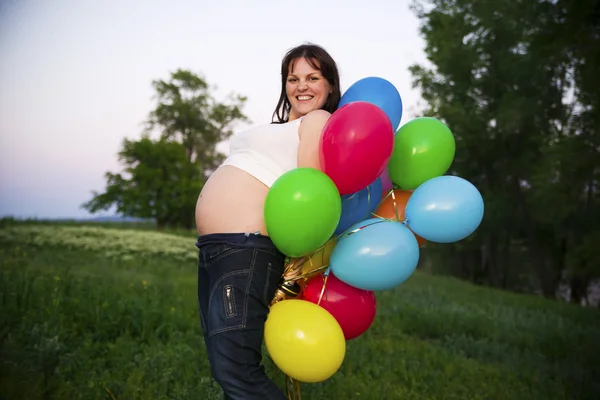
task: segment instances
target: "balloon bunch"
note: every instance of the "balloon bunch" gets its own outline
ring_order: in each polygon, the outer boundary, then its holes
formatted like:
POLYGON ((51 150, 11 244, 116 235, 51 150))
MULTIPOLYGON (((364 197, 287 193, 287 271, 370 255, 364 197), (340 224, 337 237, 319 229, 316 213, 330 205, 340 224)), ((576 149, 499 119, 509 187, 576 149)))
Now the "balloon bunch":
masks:
POLYGON ((275 363, 292 381, 317 382, 328 379, 339 369, 345 357, 346 341, 359 337, 371 326, 376 314, 375 292, 394 288, 407 280, 417 267, 421 248, 426 242, 449 243, 464 239, 475 231, 483 219, 484 205, 480 193, 471 183, 457 176, 446 175, 455 155, 455 143, 452 131, 436 118, 416 118, 399 127, 402 114, 402 101, 397 89, 387 80, 375 76, 356 81, 343 95, 338 109, 333 113, 323 129, 319 149, 321 169, 297 168, 281 176, 270 188, 265 204, 265 220, 268 233, 275 244, 288 258, 281 284, 273 301, 265 327, 265 340, 268 352, 275 363))

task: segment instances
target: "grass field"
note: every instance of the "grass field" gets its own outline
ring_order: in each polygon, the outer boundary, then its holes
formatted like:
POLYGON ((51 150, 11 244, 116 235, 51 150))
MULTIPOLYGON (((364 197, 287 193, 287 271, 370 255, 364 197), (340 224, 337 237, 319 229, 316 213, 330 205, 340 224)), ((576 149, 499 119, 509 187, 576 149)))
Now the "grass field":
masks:
MULTIPOLYGON (((196 251, 193 236, 163 234, 145 230, 112 229, 95 226, 40 224, 11 224, 0 227, 1 307, 0 399, 118 399, 221 399, 219 387, 211 380, 200 329, 196 299, 196 251)), ((530 296, 499 292, 452 279, 416 272, 407 283, 395 289, 377 294, 378 312, 374 324, 363 336, 348 342, 346 358, 339 372, 326 382, 302 385, 302 399, 397 399, 408 400, 451 399, 541 399, 600 399, 600 311, 530 296)), ((267 371, 283 386, 283 378, 267 357, 267 371)))

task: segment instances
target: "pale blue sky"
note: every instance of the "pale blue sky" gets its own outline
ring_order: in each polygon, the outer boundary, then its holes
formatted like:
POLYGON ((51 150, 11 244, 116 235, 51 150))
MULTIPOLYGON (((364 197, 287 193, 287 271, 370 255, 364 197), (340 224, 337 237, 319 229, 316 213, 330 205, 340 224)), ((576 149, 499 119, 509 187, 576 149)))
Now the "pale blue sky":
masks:
MULTIPOLYGON (((0 216, 51 218, 90 216, 79 206, 91 198, 92 190, 103 191, 105 171, 120 172, 117 156, 123 138, 140 138, 142 123, 154 105, 151 83, 152 79, 167 79, 176 68, 187 68, 205 76, 211 84, 218 86, 217 97, 224 98, 229 91, 248 96, 246 112, 254 124, 269 123, 279 92, 279 69, 281 57, 291 47, 309 41, 322 45, 332 54, 340 68, 343 91, 360 78, 378 75, 392 82, 400 92, 404 103, 403 124, 417 115, 421 104, 418 91, 411 88, 410 64, 426 62, 415 16, 409 9, 409 0, 330 1, 320 0, 291 1, 277 0, 248 1, 136 0, 0 0, 0 216)), ((225 143, 219 147, 226 153, 229 145, 225 143)))

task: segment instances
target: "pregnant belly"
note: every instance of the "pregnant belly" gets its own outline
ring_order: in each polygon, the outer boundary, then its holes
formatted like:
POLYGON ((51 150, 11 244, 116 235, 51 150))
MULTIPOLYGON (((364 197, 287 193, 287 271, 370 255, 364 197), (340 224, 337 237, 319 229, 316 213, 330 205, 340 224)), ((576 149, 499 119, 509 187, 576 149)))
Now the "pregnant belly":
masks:
POLYGON ((267 236, 264 220, 264 205, 266 196, 268 192, 268 187, 244 171, 232 166, 222 166, 213 173, 204 186, 197 202, 195 215, 198 234, 202 235, 214 233, 233 233, 258 232, 267 236))

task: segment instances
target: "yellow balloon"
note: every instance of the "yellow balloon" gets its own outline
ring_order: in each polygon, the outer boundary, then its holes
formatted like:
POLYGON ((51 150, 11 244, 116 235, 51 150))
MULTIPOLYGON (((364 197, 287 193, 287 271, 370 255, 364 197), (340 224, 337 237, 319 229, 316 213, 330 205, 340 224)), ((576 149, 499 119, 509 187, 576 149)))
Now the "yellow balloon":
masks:
POLYGON ((311 383, 324 381, 334 375, 341 366, 345 356, 346 348, 346 341, 342 330, 336 319, 325 309, 309 301, 296 299, 291 299, 276 303, 271 308, 265 326, 265 341, 267 349, 274 362, 286 375, 300 382, 311 383))

